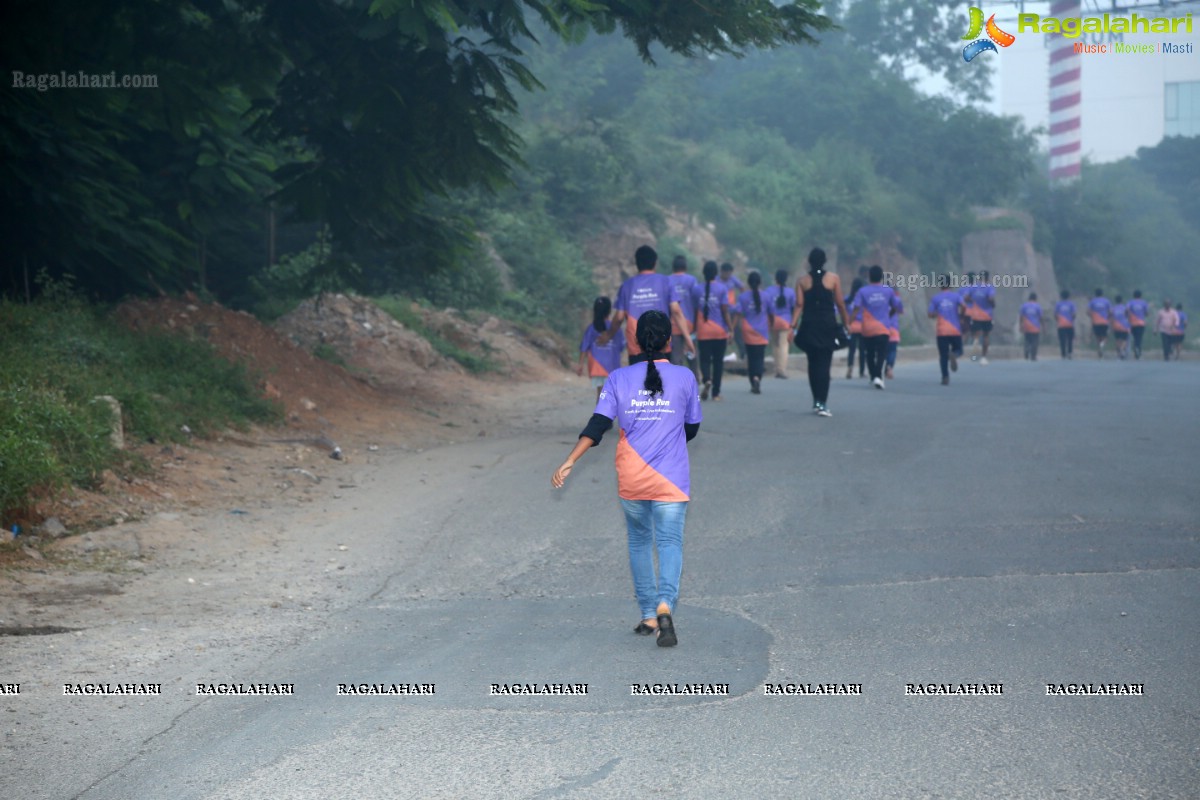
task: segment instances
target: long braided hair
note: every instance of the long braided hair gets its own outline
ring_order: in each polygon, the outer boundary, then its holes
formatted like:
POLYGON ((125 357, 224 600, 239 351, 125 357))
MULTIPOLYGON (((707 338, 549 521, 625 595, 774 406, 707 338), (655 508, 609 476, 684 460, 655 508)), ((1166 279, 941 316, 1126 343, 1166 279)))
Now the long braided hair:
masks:
POLYGON ((789 275, 788 269, 778 269, 775 274, 775 281, 779 290, 775 300, 775 308, 782 309, 786 307, 787 303, 785 290, 789 275))
POLYGON ((711 260, 705 262, 703 269, 703 273, 705 280, 705 291, 703 307, 703 311, 705 320, 709 320, 709 300, 711 292, 711 284, 718 274, 719 268, 716 262, 711 260))
POLYGON ((653 396, 663 394, 663 385, 661 376, 654 362, 658 359, 665 358, 663 350, 670 341, 672 334, 671 322, 668 316, 657 310, 650 310, 643 313, 638 319, 636 330, 636 338, 647 366, 643 388, 653 396))
POLYGON ((756 271, 751 271, 748 276, 748 284, 753 293, 755 305, 755 312, 758 313, 762 311, 761 297, 759 288, 762 282, 761 275, 756 271))

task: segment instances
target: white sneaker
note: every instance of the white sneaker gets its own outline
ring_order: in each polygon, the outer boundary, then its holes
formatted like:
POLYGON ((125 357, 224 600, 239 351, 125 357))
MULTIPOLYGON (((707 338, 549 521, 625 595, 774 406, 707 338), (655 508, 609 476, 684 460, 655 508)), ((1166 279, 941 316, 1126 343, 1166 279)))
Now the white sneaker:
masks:
POLYGON ((818 416, 825 417, 832 417, 832 413, 823 405, 819 405, 816 412, 818 416))
POLYGON ((880 378, 876 378, 872 381, 872 385, 876 388, 881 390, 885 388, 884 381, 880 378))
POLYGON ((989 363, 988 359, 985 357, 981 357, 979 361, 980 365, 988 365, 989 363))

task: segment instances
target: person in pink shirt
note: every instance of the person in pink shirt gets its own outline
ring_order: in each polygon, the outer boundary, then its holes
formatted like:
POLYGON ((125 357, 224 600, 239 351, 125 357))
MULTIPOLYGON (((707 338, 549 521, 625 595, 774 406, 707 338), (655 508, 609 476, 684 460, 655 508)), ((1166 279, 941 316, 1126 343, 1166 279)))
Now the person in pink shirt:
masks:
POLYGON ((1154 326, 1154 330, 1161 336, 1165 361, 1170 360, 1174 349, 1174 338, 1177 334, 1179 322, 1177 311, 1172 308, 1171 300, 1163 300, 1163 307, 1157 314, 1154 326))
POLYGON ((1186 336, 1187 320, 1187 316, 1181 303, 1176 303, 1175 308, 1177 315, 1177 332, 1175 336, 1174 351, 1176 360, 1180 359, 1183 344, 1186 336))

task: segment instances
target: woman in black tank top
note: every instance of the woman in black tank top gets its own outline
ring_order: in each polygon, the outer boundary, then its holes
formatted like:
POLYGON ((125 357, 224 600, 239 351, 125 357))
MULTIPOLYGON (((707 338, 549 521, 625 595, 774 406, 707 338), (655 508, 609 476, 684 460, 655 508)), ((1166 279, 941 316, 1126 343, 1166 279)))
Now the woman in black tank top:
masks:
POLYGON ((807 357, 810 388, 813 396, 813 410, 817 415, 827 417, 832 416, 827 406, 835 333, 841 324, 834 310, 841 315, 840 320, 848 319, 838 275, 825 272, 826 255, 821 248, 813 248, 808 257, 810 272, 798 281, 796 289, 802 312, 796 338, 807 357))

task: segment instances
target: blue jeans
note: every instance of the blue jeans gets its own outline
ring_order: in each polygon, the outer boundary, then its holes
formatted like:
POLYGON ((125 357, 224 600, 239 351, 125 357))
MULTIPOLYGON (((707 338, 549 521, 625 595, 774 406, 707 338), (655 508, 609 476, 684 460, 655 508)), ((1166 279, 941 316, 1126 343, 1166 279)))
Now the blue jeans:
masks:
POLYGON ((674 611, 678 597, 680 576, 682 571, 682 544, 688 502, 684 501, 676 502, 620 499, 627 525, 630 564, 636 597, 644 620, 655 618, 658 604, 663 601, 674 611), (653 558, 656 546, 658 557, 658 572, 657 577, 653 558))

